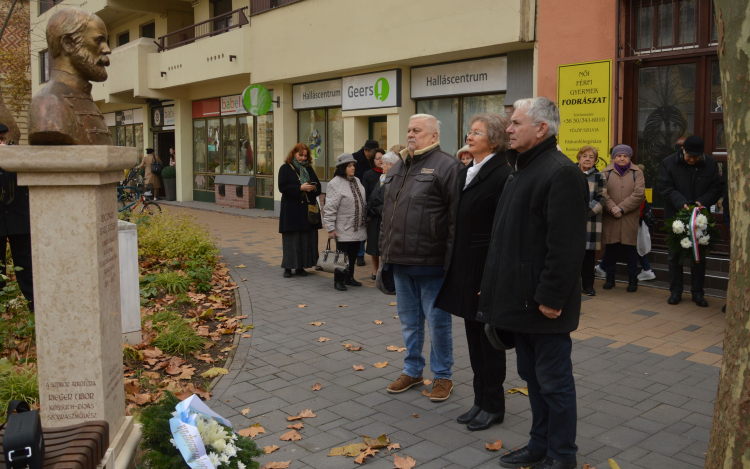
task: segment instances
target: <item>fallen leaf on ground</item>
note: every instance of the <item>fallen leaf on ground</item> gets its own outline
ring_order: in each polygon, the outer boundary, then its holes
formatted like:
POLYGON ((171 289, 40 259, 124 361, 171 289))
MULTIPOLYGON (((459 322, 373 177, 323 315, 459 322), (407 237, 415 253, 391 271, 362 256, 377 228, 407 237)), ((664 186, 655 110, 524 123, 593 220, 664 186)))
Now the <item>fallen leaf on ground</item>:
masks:
POLYGON ((138 380, 139 379, 126 379, 125 382, 125 393, 128 394, 134 394, 139 392, 141 388, 140 384, 138 380))
POLYGON ((373 365, 377 368, 385 368, 388 364, 388 362, 386 361, 384 362, 378 362, 373 365))
POLYGON ((355 457, 359 455, 361 451, 368 449, 368 445, 364 443, 351 443, 345 446, 332 448, 327 456, 342 456, 355 457))
POLYGON ((248 414, 250 412, 250 408, 246 408, 241 411, 241 413, 243 416, 248 414))
POLYGON ((309 323, 309 325, 318 327, 325 324, 325 322, 322 322, 317 321, 309 323))
POLYGON ((399 443, 392 443, 387 446, 387 450, 390 451, 394 450, 395 449, 401 449, 401 447, 399 443))
POLYGON ((391 317, 394 319, 399 319, 399 316, 395 316, 391 317))
POLYGON ((235 268, 245 268, 246 266, 242 264, 235 266, 235 268))
POLYGON ((240 280, 244 282, 248 280, 247 278, 243 278, 244 279, 240 280))
POLYGON ((262 466, 261 469, 284 469, 289 468, 291 461, 286 461, 284 462, 269 462, 262 466))
POLYGON ((312 391, 317 391, 322 389, 322 385, 320 383, 316 383, 311 387, 312 391))
POLYGON ((431 391, 425 390, 424 391, 423 389, 422 394, 427 397, 431 397, 431 391))
POLYGON ((369 448, 376 449, 385 447, 390 444, 390 440, 384 432, 383 434, 376 438, 372 438, 362 434, 364 443, 368 445, 369 448))
POLYGON ((296 416, 291 416, 287 417, 287 420, 290 421, 299 420, 303 418, 313 418, 317 416, 315 415, 311 409, 305 409, 296 416))
POLYGON ((355 458, 355 462, 359 464, 363 464, 364 463, 367 456, 375 456, 375 453, 379 452, 379 450, 370 448, 367 448, 366 450, 361 453, 355 458))
POLYGON ((498 439, 496 439, 494 443, 490 444, 491 443, 485 443, 485 446, 488 451, 497 451, 502 448, 502 440, 498 439))
POLYGON ((242 338, 250 338, 251 336, 251 334, 244 334, 243 333, 242 338))
POLYGON ((137 393, 135 394, 130 394, 126 395, 126 399, 131 401, 138 405, 143 405, 151 401, 152 396, 148 393, 142 394, 137 393))
POLYGON ((393 302, 389 303, 389 306, 396 306, 397 304, 396 302, 393 302))
POLYGON ((332 339, 325 337, 320 337, 318 340, 318 342, 324 342, 329 341, 332 339))
POLYGON ((396 454, 394 457, 394 465, 396 469, 412 469, 416 465, 416 461, 412 458, 407 455, 405 459, 396 454))
POLYGON ((346 344, 341 344, 347 349, 345 350, 354 351, 358 351, 362 350, 362 346, 355 346, 351 344, 345 343, 346 344))
POLYGON ((235 346, 231 345, 219 351, 223 353, 231 351, 234 347, 235 346))
POLYGON ((386 348, 387 352, 388 351, 402 352, 406 350, 406 347, 400 347, 393 345, 391 345, 386 348))
POLYGON ((528 396, 528 391, 527 387, 521 387, 519 388, 513 388, 508 390, 508 394, 520 393, 525 395, 528 396))
POLYGON ((263 448, 266 454, 269 454, 279 449, 279 447, 275 445, 271 446, 266 446, 263 448))
POLYGON ((244 437, 250 437, 252 440, 256 436, 261 433, 266 433, 265 429, 259 424, 254 425, 249 427, 245 429, 238 431, 239 434, 244 437))
POLYGON ((148 358, 157 358, 161 356, 162 356, 162 351, 157 348, 155 348, 150 350, 148 349, 142 351, 144 356, 148 358))
POLYGON ((428 385, 432 384, 432 381, 428 379, 424 379, 423 383, 424 385, 428 385))
POLYGON ((609 460, 608 458, 608 462, 611 468, 612 469, 620 469, 620 467, 615 461, 615 460, 610 458, 609 460))
POLYGON ((302 304, 300 304, 299 303, 298 308, 304 308, 308 305, 302 304))
POLYGON ((353 365, 354 372, 355 371, 363 371, 364 369, 364 365, 353 365))
POLYGON ((214 367, 201 374, 202 377, 207 378, 213 378, 220 374, 224 375, 228 374, 228 370, 224 368, 214 367))
POLYGON ((374 324, 378 325, 382 325, 383 323, 384 322, 380 320, 376 320, 375 319, 374 324))
POLYGON ((280 438, 281 441, 297 441, 302 439, 301 435, 295 430, 290 430, 290 431, 282 435, 280 438))
POLYGON ((595 467, 593 468, 587 463, 585 463, 582 467, 582 469, 596 469, 595 467))
POLYGON ((299 430, 303 428, 304 426, 305 425, 301 422, 296 422, 298 423, 287 425, 287 427, 285 428, 290 429, 299 430))
POLYGON ((414 413, 413 416, 415 418, 419 418, 419 414, 414 413))
POLYGON ((338 305, 337 307, 343 308, 344 307, 348 307, 348 305, 338 305))
POLYGON ((138 407, 136 404, 130 404, 126 407, 125 414, 126 412, 126 416, 133 416, 138 407))

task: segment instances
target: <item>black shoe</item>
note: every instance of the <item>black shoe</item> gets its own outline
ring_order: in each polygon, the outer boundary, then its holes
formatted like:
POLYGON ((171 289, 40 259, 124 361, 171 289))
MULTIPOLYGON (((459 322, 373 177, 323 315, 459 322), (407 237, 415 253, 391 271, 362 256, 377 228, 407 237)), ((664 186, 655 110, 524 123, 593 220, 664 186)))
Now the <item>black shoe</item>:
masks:
POLYGON ((317 271, 323 271, 324 269, 320 266, 316 266, 315 269, 317 271))
POLYGON ((593 287, 585 287, 587 288, 583 288, 583 293, 587 296, 596 296, 596 293, 593 287))
POLYGON ((375 274, 374 274, 372 275, 371 276, 371 280, 376 280, 376 278, 377 278, 375 274))
POLYGON ((628 292, 636 292, 638 287, 638 280, 637 276, 630 276, 629 279, 629 284, 626 290, 628 292))
POLYGON ((576 469, 577 465, 577 461, 569 463, 565 463, 555 460, 547 456, 543 461, 533 466, 531 469, 576 469))
POLYGON ((511 468, 516 468, 529 467, 542 462, 545 458, 545 453, 531 451, 527 446, 522 447, 522 448, 515 450, 500 457, 499 461, 500 467, 511 468))
POLYGON ((285 269, 283 275, 284 278, 291 278, 293 274, 292 273, 291 269, 285 269))
POLYGON ((362 286, 362 283, 357 281, 351 277, 350 277, 346 279, 344 283, 347 285, 353 286, 357 287, 362 286))
POLYGON ((703 295, 693 295, 692 297, 692 301, 697 305, 701 307, 708 307, 708 302, 704 299, 703 295))
POLYGON ((492 425, 502 423, 504 419, 504 412, 501 412, 493 414, 482 410, 467 426, 468 431, 478 431, 487 429, 491 427, 492 425))
POLYGON ((457 418, 457 422, 463 424, 467 424, 473 420, 481 411, 481 407, 475 404, 469 411, 461 415, 457 418))
POLYGON ((334 282, 334 288, 339 291, 347 291, 347 289, 345 285, 341 282, 334 282))
POLYGON ((341 291, 346 291, 347 289, 344 284, 349 275, 348 270, 349 269, 335 268, 334 273, 334 289, 341 291))
POLYGON ((366 264, 364 257, 358 257, 357 260, 357 265, 360 266, 365 266, 366 264))
POLYGON ((606 280, 603 286, 604 289, 607 290, 614 288, 616 282, 615 279, 615 274, 607 274, 606 280))
POLYGON ((303 269, 296 269, 295 272, 296 275, 302 276, 306 276, 309 274, 303 269))
POLYGON ((681 300, 681 294, 676 292, 672 292, 668 300, 668 304, 673 305, 677 305, 681 300))

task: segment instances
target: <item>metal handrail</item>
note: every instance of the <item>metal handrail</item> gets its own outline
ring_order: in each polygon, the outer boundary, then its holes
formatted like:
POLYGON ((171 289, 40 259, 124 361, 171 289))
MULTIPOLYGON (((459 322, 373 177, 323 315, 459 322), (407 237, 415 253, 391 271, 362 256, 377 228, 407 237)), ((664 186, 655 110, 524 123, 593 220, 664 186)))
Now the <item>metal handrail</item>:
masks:
POLYGON ((159 37, 158 42, 154 41, 158 47, 158 52, 168 50, 194 42, 195 40, 220 34, 235 28, 239 28, 250 23, 245 12, 249 7, 243 7, 207 20, 172 32, 164 36, 159 37))
POLYGON ((251 10, 250 14, 253 16, 273 9, 301 1, 303 0, 251 0, 251 10))

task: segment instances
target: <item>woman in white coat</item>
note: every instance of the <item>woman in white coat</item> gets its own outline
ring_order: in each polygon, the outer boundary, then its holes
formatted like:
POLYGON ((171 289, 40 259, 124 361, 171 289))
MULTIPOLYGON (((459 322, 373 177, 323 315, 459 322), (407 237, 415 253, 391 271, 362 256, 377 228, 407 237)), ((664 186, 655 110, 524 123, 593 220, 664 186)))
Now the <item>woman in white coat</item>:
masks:
POLYGON ((358 178, 354 177, 356 162, 355 158, 350 153, 345 153, 338 156, 333 179, 327 184, 323 220, 324 226, 328 232, 329 239, 337 239, 337 249, 346 253, 349 261, 349 271, 345 282, 334 281, 334 288, 341 291, 346 291, 346 285, 355 286, 362 286, 361 282, 356 281, 353 276, 358 252, 361 242, 367 238, 367 228, 365 219, 366 211, 366 203, 365 190, 358 178))

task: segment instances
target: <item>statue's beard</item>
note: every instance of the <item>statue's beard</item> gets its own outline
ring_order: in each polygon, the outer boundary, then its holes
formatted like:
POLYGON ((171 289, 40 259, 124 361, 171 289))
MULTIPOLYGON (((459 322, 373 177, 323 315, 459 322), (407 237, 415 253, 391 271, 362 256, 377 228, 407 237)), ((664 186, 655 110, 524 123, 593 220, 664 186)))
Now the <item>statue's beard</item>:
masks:
POLYGON ((71 60, 72 64, 75 68, 86 80, 96 82, 102 82, 106 80, 108 76, 105 66, 109 65, 109 60, 106 55, 96 57, 84 48, 79 48, 78 53, 71 56, 71 60))

